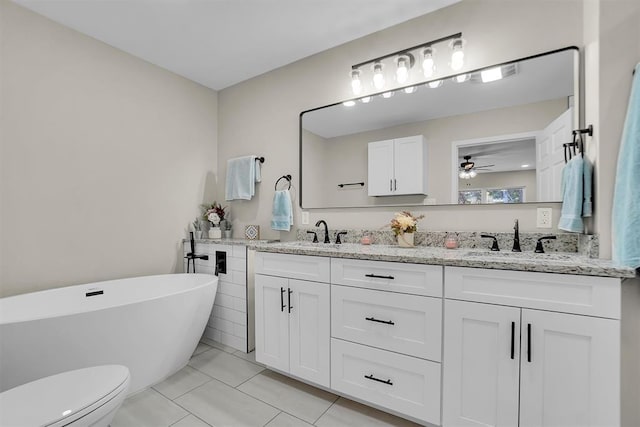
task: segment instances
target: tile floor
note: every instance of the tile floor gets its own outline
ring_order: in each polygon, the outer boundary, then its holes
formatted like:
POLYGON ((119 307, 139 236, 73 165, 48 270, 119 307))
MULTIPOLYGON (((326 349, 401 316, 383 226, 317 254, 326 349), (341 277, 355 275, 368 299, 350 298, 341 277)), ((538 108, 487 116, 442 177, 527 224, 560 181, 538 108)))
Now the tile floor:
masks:
POLYGON ((188 365, 173 376, 149 389, 128 397, 110 425, 114 427, 205 427, 209 426, 292 427, 316 426, 321 427, 356 426, 417 426, 410 422, 302 383, 266 369, 255 361, 254 353, 247 354, 206 339, 198 345, 188 365))

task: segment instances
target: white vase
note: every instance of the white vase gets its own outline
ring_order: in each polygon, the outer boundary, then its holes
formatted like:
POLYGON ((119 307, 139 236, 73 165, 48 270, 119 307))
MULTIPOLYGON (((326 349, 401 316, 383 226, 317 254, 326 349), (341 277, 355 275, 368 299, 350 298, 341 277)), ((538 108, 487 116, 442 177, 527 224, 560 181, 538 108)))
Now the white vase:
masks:
POLYGON ((398 246, 403 247, 414 247, 414 233, 403 233, 397 235, 398 246))
POLYGON ((208 235, 210 239, 220 239, 222 234, 221 229, 218 227, 211 227, 209 230, 208 235))

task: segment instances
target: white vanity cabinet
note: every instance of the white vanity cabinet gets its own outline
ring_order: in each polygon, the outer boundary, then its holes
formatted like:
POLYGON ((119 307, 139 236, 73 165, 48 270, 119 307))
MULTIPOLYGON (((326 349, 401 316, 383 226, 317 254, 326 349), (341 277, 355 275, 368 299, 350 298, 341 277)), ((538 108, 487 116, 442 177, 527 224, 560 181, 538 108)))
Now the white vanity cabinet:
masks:
POLYGON ((381 141, 372 142, 368 144, 368 196, 408 195, 427 194, 427 147, 423 135, 413 136, 381 141))
POLYGON ((619 279, 540 273, 519 272, 455 267, 445 267, 445 282, 443 376, 443 426, 607 426, 620 425, 620 283, 619 279))
POLYGON ((256 329, 256 360, 273 368, 326 387, 330 386, 330 286, 327 282, 329 277, 329 258, 265 253, 259 252, 255 258, 255 307, 256 329), (317 282, 311 280, 324 280, 325 282, 317 282))

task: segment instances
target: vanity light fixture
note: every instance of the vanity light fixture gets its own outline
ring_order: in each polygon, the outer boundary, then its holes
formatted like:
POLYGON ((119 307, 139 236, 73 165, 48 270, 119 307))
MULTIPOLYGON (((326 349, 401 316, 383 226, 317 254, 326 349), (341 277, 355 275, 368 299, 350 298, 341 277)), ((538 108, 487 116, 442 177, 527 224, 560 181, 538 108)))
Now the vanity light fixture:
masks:
POLYGON ((373 83, 376 89, 380 90, 384 87, 385 83, 385 81, 384 76, 382 72, 383 66, 381 62, 376 62, 373 67, 373 83))
POLYGON ((405 93, 410 94, 416 92, 417 88, 416 86, 410 86, 403 89, 405 93))
POLYGON ((391 98, 396 93, 393 91, 388 91, 383 93, 382 92, 382 97, 386 99, 391 98))
POLYGON ((360 78, 360 70, 351 70, 351 82, 352 90, 354 95, 359 95, 362 91, 362 86, 360 78))
POLYGON ((351 107, 355 105, 356 104, 355 101, 351 100, 343 102, 343 105, 347 107, 351 107))
POLYGON ((518 73, 518 67, 517 63, 512 63, 482 70, 478 72, 472 73, 469 80, 473 83, 488 83, 500 80, 514 75, 518 73))
POLYGON ((428 87, 434 89, 440 87, 443 83, 443 81, 441 80, 437 80, 427 83, 428 87))
POLYGON ((380 92, 385 88, 385 76, 384 69, 385 65, 394 67, 395 73, 391 73, 387 76, 395 74, 395 81, 401 85, 411 80, 411 70, 415 64, 416 58, 420 58, 422 62, 422 72, 425 78, 429 79, 434 75, 436 68, 435 45, 449 41, 453 52, 450 64, 453 71, 457 71, 462 67, 464 58, 462 33, 458 33, 443 37, 408 48, 403 49, 383 56, 353 65, 351 72, 351 87, 354 95, 359 95, 364 88, 362 81, 366 73, 372 73, 364 79, 373 83, 373 87, 380 92), (371 64, 370 70, 364 66, 371 64))
POLYGON ((463 40, 460 36, 452 41, 451 46, 452 51, 451 62, 451 66, 452 70, 456 71, 461 70, 464 64, 464 59, 463 40))
POLYGON ((413 55, 409 54, 400 54, 397 59, 396 78, 397 82, 401 84, 405 83, 408 79, 409 75, 409 69, 413 66, 414 60, 413 55))
POLYGON ((423 73, 424 77, 428 79, 428 78, 432 77, 436 69, 435 64, 433 57, 434 50, 430 45, 423 50, 423 61, 422 65, 423 73))
POLYGON ((370 102, 371 98, 371 96, 368 96, 360 98, 360 101, 365 104, 370 102))
POLYGON ((492 68, 481 71, 481 79, 483 83, 491 82, 494 81, 499 80, 503 78, 502 71, 501 67, 494 67, 496 68, 492 68))

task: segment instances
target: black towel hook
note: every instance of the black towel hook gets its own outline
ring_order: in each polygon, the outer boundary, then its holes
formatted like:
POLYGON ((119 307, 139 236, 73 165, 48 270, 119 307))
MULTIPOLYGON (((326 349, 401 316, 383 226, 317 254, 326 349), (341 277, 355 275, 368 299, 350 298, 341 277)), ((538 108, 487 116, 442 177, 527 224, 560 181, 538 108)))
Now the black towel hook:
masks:
POLYGON ((280 181, 280 180, 285 179, 287 180, 289 185, 287 189, 291 189, 291 182, 292 176, 288 174, 280 177, 276 182, 274 187, 277 192, 277 186, 280 181))

